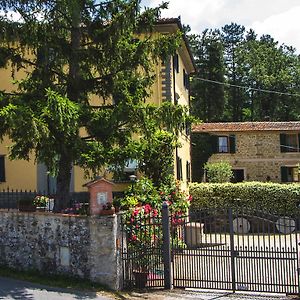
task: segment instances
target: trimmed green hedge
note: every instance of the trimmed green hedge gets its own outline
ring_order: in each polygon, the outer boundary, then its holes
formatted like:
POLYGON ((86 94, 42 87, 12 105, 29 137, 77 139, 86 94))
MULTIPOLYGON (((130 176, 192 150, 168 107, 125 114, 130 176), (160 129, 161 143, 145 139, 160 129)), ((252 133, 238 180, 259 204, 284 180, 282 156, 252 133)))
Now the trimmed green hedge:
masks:
POLYGON ((299 211, 298 205, 300 204, 300 184, 285 184, 273 183, 251 182, 245 182, 241 183, 192 183, 189 190, 193 198, 191 205, 191 210, 196 210, 204 207, 215 208, 244 207, 269 211, 279 213, 283 213, 287 212, 292 213, 299 211))

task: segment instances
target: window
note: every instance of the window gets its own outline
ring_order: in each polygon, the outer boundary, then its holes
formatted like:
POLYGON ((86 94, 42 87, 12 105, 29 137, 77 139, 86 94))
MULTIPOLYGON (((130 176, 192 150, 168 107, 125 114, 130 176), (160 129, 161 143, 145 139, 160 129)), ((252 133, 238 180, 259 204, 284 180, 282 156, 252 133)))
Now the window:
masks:
POLYGON ((299 146, 300 134, 280 134, 280 146, 281 152, 298 152, 300 151, 299 146))
POLYGON ((176 162, 177 160, 177 178, 178 180, 182 180, 183 176, 182 175, 182 159, 177 156, 176 162))
POLYGON ((189 76, 186 72, 184 68, 183 71, 183 84, 186 89, 189 89, 189 76))
POLYGON ((179 74, 179 59, 178 54, 175 54, 173 57, 173 67, 177 74, 178 72, 179 74))
POLYGON ((235 136, 233 135, 229 135, 231 136, 218 136, 217 139, 217 147, 216 152, 219 153, 235 153, 235 136))
POLYGON ((134 159, 128 159, 125 163, 124 167, 113 165, 110 166, 109 169, 113 174, 113 180, 117 182, 126 182, 130 181, 130 176, 132 175, 136 175, 136 173, 138 166, 138 161, 134 159))
POLYGON ((228 137, 226 136, 219 136, 218 139, 218 152, 221 153, 227 153, 229 152, 229 148, 228 137))
POLYGON ((0 182, 4 182, 6 181, 5 174, 5 156, 1 155, 3 156, 0 156, 0 182))
POLYGON ((281 182, 299 182, 299 170, 298 166, 285 166, 281 167, 281 182))

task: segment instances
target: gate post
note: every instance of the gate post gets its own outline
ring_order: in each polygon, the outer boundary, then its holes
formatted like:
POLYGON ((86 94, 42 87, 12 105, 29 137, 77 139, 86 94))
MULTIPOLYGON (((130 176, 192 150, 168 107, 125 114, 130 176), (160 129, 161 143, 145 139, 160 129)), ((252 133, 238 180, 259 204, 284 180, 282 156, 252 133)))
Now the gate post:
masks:
POLYGON ((236 291, 236 287, 235 268, 235 259, 234 242, 234 238, 233 223, 233 219, 232 208, 229 208, 229 212, 228 210, 229 216, 229 221, 230 239, 230 249, 231 267, 232 285, 232 289, 234 293, 236 291))
POLYGON ((164 288, 167 289, 172 289, 171 267, 171 243, 170 230, 169 211, 169 207, 168 203, 164 200, 162 207, 162 220, 163 242, 163 253, 164 275, 164 288))

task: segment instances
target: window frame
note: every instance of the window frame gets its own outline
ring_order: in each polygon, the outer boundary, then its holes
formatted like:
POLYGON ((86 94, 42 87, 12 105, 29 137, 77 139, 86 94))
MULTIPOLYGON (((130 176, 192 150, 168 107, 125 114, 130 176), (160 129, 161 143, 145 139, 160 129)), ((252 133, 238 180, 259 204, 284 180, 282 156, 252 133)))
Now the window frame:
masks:
POLYGON ((283 153, 299 153, 300 151, 300 134, 298 133, 280 133, 280 152, 283 153), (296 142, 294 145, 291 143, 288 144, 288 139, 292 137, 292 136, 294 137, 296 142))
POLYGON ((284 183, 296 183, 300 182, 299 166, 281 166, 281 182, 284 183), (294 180, 295 177, 293 176, 296 174, 292 174, 295 172, 294 169, 297 169, 296 172, 298 176, 297 175, 297 180, 294 180))

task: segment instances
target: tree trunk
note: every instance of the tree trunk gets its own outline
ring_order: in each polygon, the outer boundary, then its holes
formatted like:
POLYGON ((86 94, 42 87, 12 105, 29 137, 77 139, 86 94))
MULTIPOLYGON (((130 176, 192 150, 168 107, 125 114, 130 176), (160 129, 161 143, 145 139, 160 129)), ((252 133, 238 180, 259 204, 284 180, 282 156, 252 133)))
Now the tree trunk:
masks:
POLYGON ((59 169, 57 177, 57 190, 55 200, 54 208, 54 212, 60 212, 64 209, 70 206, 70 189, 71 173, 72 165, 71 161, 68 156, 64 154, 65 155, 61 155, 61 157, 59 161, 59 169))
MULTIPOLYGON (((70 40, 71 51, 69 61, 69 70, 67 88, 67 95, 68 99, 74 102, 79 102, 80 94, 78 86, 79 74, 79 59, 78 54, 80 47, 80 37, 81 39, 80 24, 81 17, 80 13, 81 9, 80 6, 80 2, 73 1, 71 7, 72 24, 71 35, 71 42, 70 40)), ((72 160, 70 156, 70 152, 63 150, 60 158, 58 166, 57 185, 57 191, 54 208, 54 212, 61 212, 65 208, 70 207, 70 196, 69 192, 70 186, 72 164, 72 160)))

